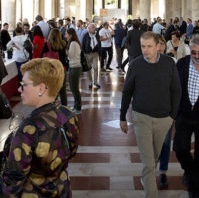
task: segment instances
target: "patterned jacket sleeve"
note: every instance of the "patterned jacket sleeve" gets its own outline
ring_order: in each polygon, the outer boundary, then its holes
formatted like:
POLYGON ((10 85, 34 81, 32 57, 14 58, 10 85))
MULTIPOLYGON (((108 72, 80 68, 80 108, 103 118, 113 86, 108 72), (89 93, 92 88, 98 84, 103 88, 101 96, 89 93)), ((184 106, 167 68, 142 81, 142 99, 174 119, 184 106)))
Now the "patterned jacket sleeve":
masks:
POLYGON ((20 194, 23 188, 23 184, 31 167, 30 164, 32 159, 32 155, 33 149, 35 143, 36 133, 37 130, 35 126, 30 123, 26 122, 24 122, 16 132, 16 133, 13 137, 11 144, 9 155, 6 163, 4 172, 3 173, 3 194, 7 197, 20 197, 20 194))

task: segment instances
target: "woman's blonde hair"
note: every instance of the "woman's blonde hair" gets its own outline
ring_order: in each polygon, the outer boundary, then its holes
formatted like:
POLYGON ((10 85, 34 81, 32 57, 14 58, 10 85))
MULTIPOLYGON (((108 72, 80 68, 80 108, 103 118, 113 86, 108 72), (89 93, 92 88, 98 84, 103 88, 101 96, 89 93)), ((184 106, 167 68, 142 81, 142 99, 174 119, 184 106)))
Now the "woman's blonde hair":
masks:
POLYGON ((60 90, 63 85, 64 75, 64 69, 62 64, 59 60, 47 58, 36 58, 38 59, 33 59, 26 63, 21 66, 21 71, 23 75, 26 72, 28 72, 31 80, 32 80, 34 85, 39 85, 40 83, 44 83, 48 89, 49 96, 57 96, 60 90))

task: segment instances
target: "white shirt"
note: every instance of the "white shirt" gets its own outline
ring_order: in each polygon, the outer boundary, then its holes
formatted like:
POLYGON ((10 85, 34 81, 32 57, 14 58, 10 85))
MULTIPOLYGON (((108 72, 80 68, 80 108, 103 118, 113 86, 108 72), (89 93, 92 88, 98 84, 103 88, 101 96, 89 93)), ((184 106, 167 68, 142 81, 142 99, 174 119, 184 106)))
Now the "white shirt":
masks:
POLYGON ((72 41, 70 44, 69 51, 68 50, 69 65, 70 68, 74 68, 81 67, 80 56, 81 50, 79 45, 76 41, 72 41))
POLYGON ((110 37, 110 39, 102 41, 101 42, 101 47, 111 47, 112 45, 111 30, 103 28, 99 31, 99 36, 105 38, 110 37))
POLYGON ((27 36, 25 35, 18 35, 14 37, 12 37, 12 39, 8 42, 7 47, 9 49, 13 47, 13 54, 13 59, 18 62, 23 62, 27 61, 29 56, 28 52, 24 49, 23 44, 24 46, 24 42, 27 38, 27 36), (14 45, 17 47, 14 47, 12 46, 14 45))
POLYGON ((50 27, 49 29, 49 24, 48 23, 43 21, 39 21, 37 25, 40 26, 41 29, 44 37, 47 39, 49 33, 50 27))

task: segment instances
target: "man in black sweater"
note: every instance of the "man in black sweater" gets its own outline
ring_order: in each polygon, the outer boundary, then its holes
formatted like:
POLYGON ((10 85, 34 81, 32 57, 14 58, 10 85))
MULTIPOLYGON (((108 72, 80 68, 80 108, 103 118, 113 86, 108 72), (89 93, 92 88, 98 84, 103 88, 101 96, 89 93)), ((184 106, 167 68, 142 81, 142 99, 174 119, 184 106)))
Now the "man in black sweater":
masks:
POLYGON ((199 37, 194 37, 190 42, 190 50, 191 54, 181 59, 177 63, 177 69, 178 69, 181 82, 182 90, 182 95, 179 110, 176 119, 175 125, 176 131, 174 139, 174 148, 177 157, 181 165, 184 170, 183 183, 187 185, 190 197, 191 198, 199 198, 199 37), (194 155, 192 154, 191 149, 191 144, 192 142, 191 138, 194 133, 195 140, 194 151, 194 155))
POLYGON ((155 170, 161 150, 165 137, 175 117, 177 112, 181 94, 181 88, 178 73, 173 59, 167 56, 158 53, 159 47, 159 40, 156 33, 148 31, 141 36, 141 47, 143 55, 138 57, 131 62, 126 78, 123 90, 121 105, 120 124, 121 130, 127 134, 128 128, 126 117, 127 110, 133 96, 132 105, 132 113, 133 121, 138 147, 143 165, 141 180, 145 191, 145 198, 157 198, 158 194, 156 182, 156 177, 155 170))

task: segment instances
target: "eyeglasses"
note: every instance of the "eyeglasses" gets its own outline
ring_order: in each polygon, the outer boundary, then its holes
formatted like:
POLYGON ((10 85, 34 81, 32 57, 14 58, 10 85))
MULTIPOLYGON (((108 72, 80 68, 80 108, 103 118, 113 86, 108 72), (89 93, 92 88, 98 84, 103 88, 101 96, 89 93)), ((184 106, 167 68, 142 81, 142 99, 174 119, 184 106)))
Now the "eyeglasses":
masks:
POLYGON ((33 83, 29 82, 31 83, 25 83, 21 81, 20 83, 22 91, 24 91, 24 87, 29 85, 33 85, 33 83))
POLYGON ((191 54, 194 55, 199 55, 199 51, 197 51, 191 50, 191 54))

